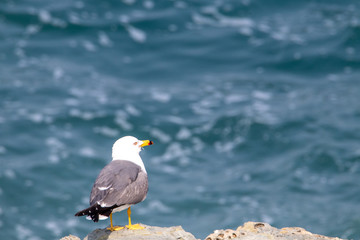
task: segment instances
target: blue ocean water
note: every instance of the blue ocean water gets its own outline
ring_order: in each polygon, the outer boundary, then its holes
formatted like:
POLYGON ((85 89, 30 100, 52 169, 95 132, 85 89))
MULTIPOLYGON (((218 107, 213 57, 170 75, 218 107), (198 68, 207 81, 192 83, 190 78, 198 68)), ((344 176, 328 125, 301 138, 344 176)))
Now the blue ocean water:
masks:
MULTIPOLYGON (((276 227, 299 226, 315 233, 360 240, 360 1, 282 1, 249 0, 181 1, 126 0, 108 1, 21 1, 3 0, 0 7, 0 239, 56 239, 69 234, 83 237, 94 229, 108 226, 109 220, 97 223, 74 217, 75 212, 87 207, 90 190, 99 171, 110 161, 112 144, 119 136, 130 135, 156 142, 141 153, 149 175, 150 186, 147 200, 133 207, 133 221, 156 226, 180 226, 202 239, 216 229, 237 227, 247 221, 265 221, 276 227)), ((114 223, 123 225, 127 223, 126 213, 116 213, 114 223)))

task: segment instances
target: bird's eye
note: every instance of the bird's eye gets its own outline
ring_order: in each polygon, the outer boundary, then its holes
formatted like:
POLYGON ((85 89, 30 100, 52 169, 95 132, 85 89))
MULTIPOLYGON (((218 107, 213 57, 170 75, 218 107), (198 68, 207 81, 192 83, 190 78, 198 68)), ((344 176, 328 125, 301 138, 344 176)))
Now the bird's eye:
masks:
POLYGON ((138 143, 139 142, 135 142, 132 144, 136 146, 138 143))

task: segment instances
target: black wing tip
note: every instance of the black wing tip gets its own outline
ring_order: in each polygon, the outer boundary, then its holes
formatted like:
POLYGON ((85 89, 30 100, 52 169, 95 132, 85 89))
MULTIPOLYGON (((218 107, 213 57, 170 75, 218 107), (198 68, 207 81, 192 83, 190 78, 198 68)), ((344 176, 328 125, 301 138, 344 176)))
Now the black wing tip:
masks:
POLYGON ((79 217, 84 216, 90 216, 90 217, 94 222, 98 222, 99 218, 99 208, 98 204, 94 204, 96 205, 91 206, 88 208, 82 210, 76 213, 75 212, 75 216, 79 217))
POLYGON ((117 206, 119 205, 114 205, 110 207, 102 207, 98 204, 97 203, 87 208, 82 210, 76 213, 75 214, 76 217, 87 216, 89 216, 90 217, 92 221, 97 222, 99 221, 99 216, 100 214, 108 217, 111 213, 113 208, 119 207, 117 206))

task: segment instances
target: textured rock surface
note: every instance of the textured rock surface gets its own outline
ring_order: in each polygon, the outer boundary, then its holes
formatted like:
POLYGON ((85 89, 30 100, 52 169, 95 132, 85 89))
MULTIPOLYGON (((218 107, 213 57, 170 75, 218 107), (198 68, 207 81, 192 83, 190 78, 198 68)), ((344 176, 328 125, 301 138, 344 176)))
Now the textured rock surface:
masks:
POLYGON ((239 226, 236 230, 226 229, 228 230, 217 230, 213 233, 206 237, 206 240, 226 240, 224 239, 243 240, 305 240, 342 240, 339 238, 333 238, 311 233, 302 228, 296 227, 290 227, 278 229, 266 223, 256 222, 246 222, 243 226, 239 226))
MULTIPOLYGON (((311 233, 302 228, 296 227, 289 227, 278 229, 266 223, 256 222, 246 222, 243 226, 239 226, 236 230, 229 229, 225 230, 217 230, 204 239, 207 240, 224 240, 228 239, 239 240, 341 240, 343 239, 329 237, 311 233)), ((157 227, 142 225, 146 229, 138 230, 133 230, 125 229, 112 232, 105 229, 96 229, 83 239, 86 240, 116 240, 120 239, 125 240, 194 240, 196 239, 191 233, 185 232, 181 226, 169 227, 157 227)), ((62 240, 81 240, 78 237, 71 235, 59 239, 62 240)))
POLYGON ((60 239, 61 240, 82 240, 78 237, 70 234, 69 236, 66 236, 60 239))
POLYGON ((117 231, 112 232, 108 230, 104 229, 97 229, 92 232, 83 239, 86 240, 104 240, 106 239, 111 240, 115 240, 119 239, 124 240, 170 240, 197 240, 191 233, 185 232, 181 226, 169 227, 158 227, 142 225, 146 229, 138 230, 133 230, 125 229, 117 231))

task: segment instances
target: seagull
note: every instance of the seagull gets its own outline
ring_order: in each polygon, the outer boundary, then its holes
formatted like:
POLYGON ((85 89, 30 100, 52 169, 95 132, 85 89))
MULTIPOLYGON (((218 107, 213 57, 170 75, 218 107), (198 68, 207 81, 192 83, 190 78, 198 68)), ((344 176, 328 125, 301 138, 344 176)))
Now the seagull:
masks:
POLYGON ((125 227, 133 230, 145 228, 137 224, 131 224, 131 206, 145 200, 148 190, 148 179, 146 170, 143 162, 139 154, 143 147, 148 146, 153 144, 153 142, 148 140, 139 140, 132 136, 126 136, 117 140, 114 144, 112 150, 112 161, 102 169, 95 182, 92 188, 90 196, 90 207, 76 213, 75 216, 87 216, 86 218, 95 222, 99 220, 104 220, 110 217, 110 228, 106 228, 111 231, 115 231, 125 228, 120 226, 113 226, 112 214, 127 209, 128 223, 125 227))

